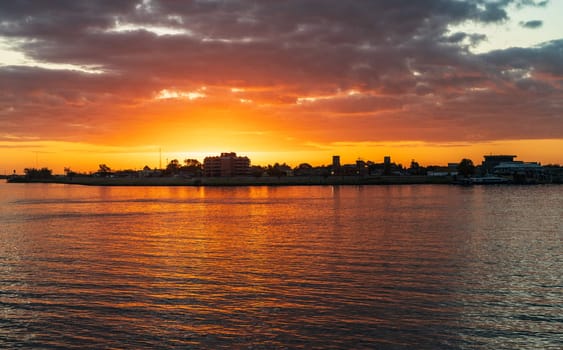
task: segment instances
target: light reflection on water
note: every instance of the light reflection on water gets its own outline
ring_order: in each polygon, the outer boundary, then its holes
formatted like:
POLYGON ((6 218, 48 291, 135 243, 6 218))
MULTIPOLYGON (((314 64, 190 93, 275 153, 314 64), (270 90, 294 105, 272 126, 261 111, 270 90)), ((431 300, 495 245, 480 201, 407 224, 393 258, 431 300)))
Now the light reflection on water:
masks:
POLYGON ((503 187, 401 186, 325 187, 88 187, 36 184, 0 184, 0 348, 69 348, 373 348, 560 348, 563 328, 562 190, 560 186, 503 187))

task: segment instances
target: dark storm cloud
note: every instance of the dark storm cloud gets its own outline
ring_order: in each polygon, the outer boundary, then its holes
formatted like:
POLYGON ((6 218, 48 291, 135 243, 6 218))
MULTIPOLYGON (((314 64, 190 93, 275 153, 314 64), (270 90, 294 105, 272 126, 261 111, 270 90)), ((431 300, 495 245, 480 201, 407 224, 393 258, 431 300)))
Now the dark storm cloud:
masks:
MULTIPOLYGON (((202 86, 245 87, 263 87, 265 92, 240 94, 258 102, 284 104, 307 113, 314 108, 321 114, 330 110, 344 113, 363 114, 367 125, 380 125, 380 111, 405 110, 388 121, 398 129, 433 123, 437 131, 428 133, 444 139, 452 136, 449 130, 433 122, 432 115, 447 113, 453 123, 463 120, 468 129, 484 126, 489 118, 505 122, 510 118, 519 118, 519 111, 510 109, 511 117, 506 117, 495 101, 515 99, 521 110, 529 111, 528 120, 539 114, 546 135, 562 129, 558 117, 561 113, 560 104, 549 101, 562 98, 562 41, 554 41, 535 48, 513 48, 475 56, 469 49, 487 38, 483 35, 449 31, 450 26, 469 21, 488 23, 501 22, 509 18, 508 6, 546 6, 546 1, 516 0, 487 1, 483 0, 452 1, 448 0, 399 0, 343 1, 339 0, 183 1, 7 1, 0 3, 0 37, 9 38, 12 45, 39 62, 72 64, 102 70, 104 74, 90 74, 78 71, 17 67, 0 67, 0 112, 0 122, 4 128, 15 128, 5 115, 22 118, 61 120, 88 118, 87 122, 102 121, 112 105, 136 104, 138 99, 149 98, 162 89, 194 89, 202 86), (338 99, 309 104, 295 105, 299 97, 331 95, 349 90, 365 92, 364 97, 339 95, 338 99), (171 28, 182 33, 174 35, 156 35, 150 26, 171 28), (536 99, 525 106, 516 91, 532 92, 536 99), (129 25, 130 31, 117 31, 119 25, 129 25)), ((525 137, 528 130, 525 126, 497 133, 503 137, 525 137)), ((522 24, 530 29, 538 26, 537 20, 522 24)), ((466 135, 475 135, 477 131, 469 130, 466 135)))
POLYGON ((532 21, 520 22, 520 25, 525 28, 534 29, 539 28, 543 25, 543 21, 539 20, 530 20, 532 21))

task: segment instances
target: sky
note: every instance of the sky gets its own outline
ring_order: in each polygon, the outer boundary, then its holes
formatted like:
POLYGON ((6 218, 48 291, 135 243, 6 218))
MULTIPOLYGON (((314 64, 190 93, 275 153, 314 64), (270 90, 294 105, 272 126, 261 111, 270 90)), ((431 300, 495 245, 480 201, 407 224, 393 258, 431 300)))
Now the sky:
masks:
POLYGON ((0 1, 0 174, 21 173, 25 167, 48 167, 60 174, 65 166, 77 171, 95 171, 102 162, 115 169, 165 166, 170 159, 202 158, 224 152, 236 152, 261 165, 285 162, 293 166, 305 162, 315 165, 330 164, 333 155, 340 155, 344 164, 360 159, 382 162, 385 155, 406 166, 413 159, 424 165, 446 164, 468 158, 479 164, 484 154, 515 154, 519 160, 563 164, 563 33, 563 0, 294 0, 94 1, 84 0, 24 1, 0 1))

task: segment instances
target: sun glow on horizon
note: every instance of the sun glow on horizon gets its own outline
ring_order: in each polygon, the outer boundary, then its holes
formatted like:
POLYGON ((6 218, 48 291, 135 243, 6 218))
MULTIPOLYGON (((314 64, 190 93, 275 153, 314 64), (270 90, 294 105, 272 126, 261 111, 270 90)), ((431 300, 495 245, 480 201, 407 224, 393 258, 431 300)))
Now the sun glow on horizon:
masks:
POLYGON ((218 155, 223 152, 235 152, 240 156, 248 156, 251 160, 252 165, 259 165, 263 166, 276 163, 285 163, 295 167, 302 163, 308 163, 314 166, 329 165, 333 155, 340 155, 343 164, 353 164, 358 158, 366 161, 383 162, 384 156, 391 156, 392 161, 407 167, 412 159, 423 165, 446 165, 451 162, 458 162, 463 158, 470 158, 478 165, 486 154, 516 154, 517 160, 538 161, 543 164, 562 164, 563 160, 558 150, 563 148, 563 140, 510 140, 489 142, 477 144, 430 144, 423 142, 414 142, 356 143, 352 142, 302 145, 290 151, 281 149, 261 150, 247 146, 243 147, 212 147, 201 145, 143 145, 132 147, 95 145, 82 143, 45 141, 12 142, 0 141, 0 149, 8 149, 0 167, 0 174, 9 175, 14 171, 21 174, 24 168, 45 167, 52 169, 54 173, 61 174, 66 167, 79 172, 95 172, 100 164, 106 164, 116 170, 130 169, 139 170, 146 166, 153 168, 165 167, 168 162, 175 158, 182 163, 184 159, 196 159, 202 162, 205 157, 218 155), (550 150, 539 158, 534 149, 550 150))

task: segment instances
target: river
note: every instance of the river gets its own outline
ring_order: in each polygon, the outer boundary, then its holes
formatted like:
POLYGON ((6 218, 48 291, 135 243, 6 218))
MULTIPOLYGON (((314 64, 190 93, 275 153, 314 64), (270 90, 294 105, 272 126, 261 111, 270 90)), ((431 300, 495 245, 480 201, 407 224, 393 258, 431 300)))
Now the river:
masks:
POLYGON ((158 348, 293 349, 560 349, 563 345, 563 186, 489 186, 460 187, 449 185, 255 187, 98 187, 52 184, 0 184, 0 348, 76 349, 154 349, 158 348))

